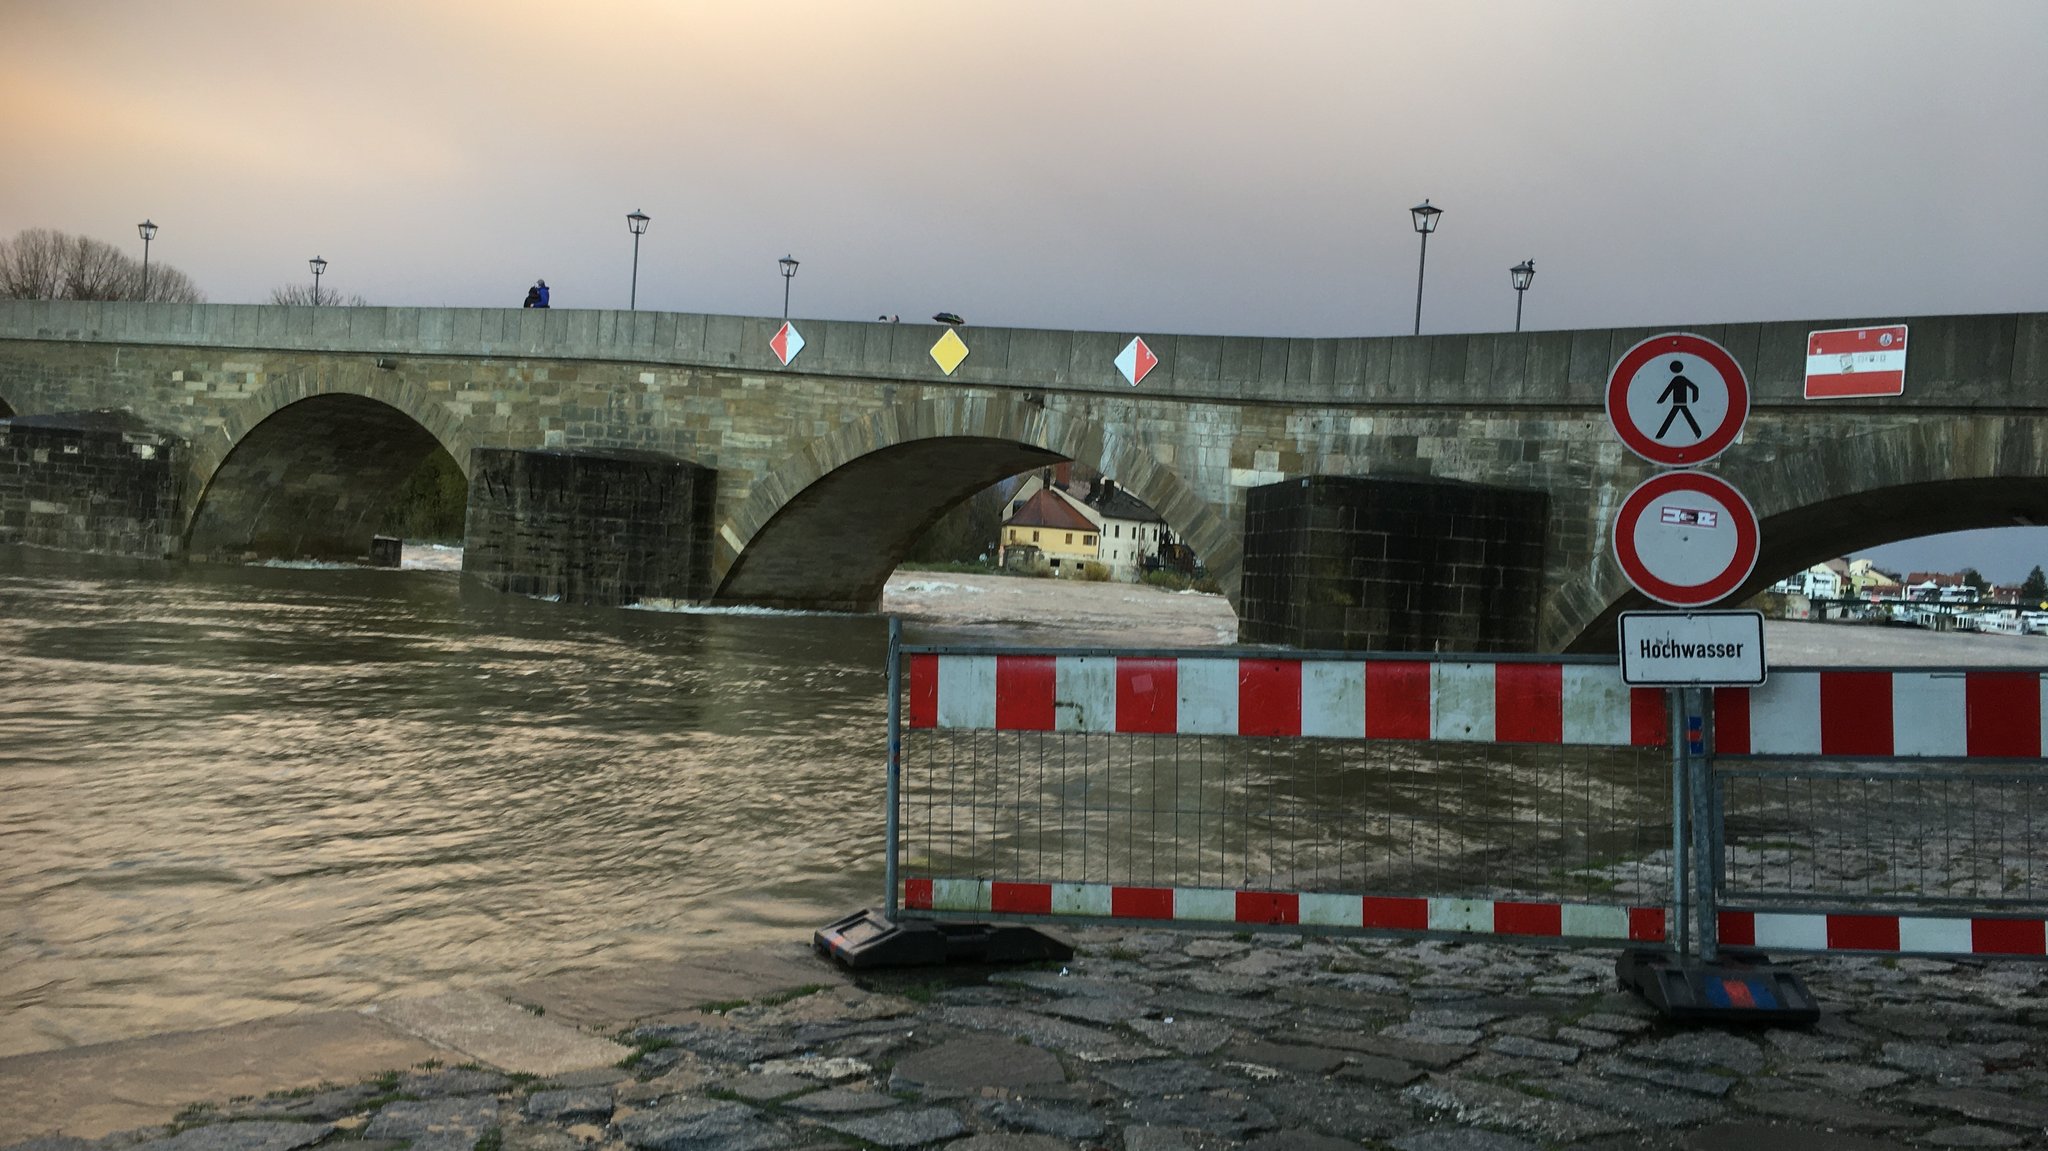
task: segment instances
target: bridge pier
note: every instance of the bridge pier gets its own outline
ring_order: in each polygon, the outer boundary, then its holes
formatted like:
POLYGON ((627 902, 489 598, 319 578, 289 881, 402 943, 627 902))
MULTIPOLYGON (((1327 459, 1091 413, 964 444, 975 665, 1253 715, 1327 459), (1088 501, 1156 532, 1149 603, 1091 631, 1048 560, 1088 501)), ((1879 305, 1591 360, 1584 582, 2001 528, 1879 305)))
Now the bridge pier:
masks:
POLYGON ((1388 477, 1311 476, 1253 488, 1248 492, 1239 637, 1241 642, 1282 644, 1311 649, 1381 651, 1529 652, 1538 650, 1538 627, 1549 498, 1546 493, 1453 481, 1388 477))
POLYGON ((463 570, 496 590, 576 603, 616 606, 649 599, 699 600, 708 597, 716 476, 714 470, 655 452, 488 449, 473 450, 463 570))
POLYGON ((91 411, 16 418, 0 423, 0 542, 110 555, 157 559, 172 557, 179 551, 181 493, 178 485, 187 445, 179 438, 153 429, 132 415, 114 411, 91 411))

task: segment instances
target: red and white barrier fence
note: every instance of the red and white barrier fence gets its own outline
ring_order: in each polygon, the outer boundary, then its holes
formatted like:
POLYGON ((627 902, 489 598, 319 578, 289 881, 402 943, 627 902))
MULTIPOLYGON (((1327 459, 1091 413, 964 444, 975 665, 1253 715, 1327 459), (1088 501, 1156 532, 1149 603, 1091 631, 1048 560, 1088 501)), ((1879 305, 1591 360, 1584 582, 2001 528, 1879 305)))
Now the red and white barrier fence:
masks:
POLYGON ((2048 728, 2041 719, 2048 708, 2048 683, 2037 670, 1936 671, 1776 670, 1762 688, 1718 688, 1715 698, 1715 754, 1738 756, 2040 758, 2048 754, 2048 728))
POLYGON ((1664 746, 1668 739, 1664 692, 1627 687, 1614 664, 1089 655, 962 655, 926 653, 910 655, 908 717, 910 728, 1140 733, 1553 744, 1588 746, 1664 746))
POLYGON ((1403 897, 1208 888, 1000 881, 983 879, 910 878, 905 885, 904 906, 911 910, 988 915, 1017 915, 1174 922, 1186 925, 1295 926, 1643 942, 1664 941, 1666 912, 1664 908, 1475 898, 1403 897))
POLYGON ((1716 917, 1720 944, 1780 951, 2048 957, 2048 922, 2039 917, 1962 916, 1938 917, 1866 912, 1785 912, 1721 909, 1716 917))

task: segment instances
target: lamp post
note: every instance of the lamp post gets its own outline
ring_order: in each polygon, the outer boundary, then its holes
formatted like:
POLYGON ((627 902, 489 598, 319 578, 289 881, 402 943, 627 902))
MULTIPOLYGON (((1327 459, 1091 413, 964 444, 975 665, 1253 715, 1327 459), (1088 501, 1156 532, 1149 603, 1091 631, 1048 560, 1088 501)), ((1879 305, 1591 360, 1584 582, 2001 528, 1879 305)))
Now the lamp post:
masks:
POLYGON ((639 239, 647 230, 651 218, 637 209, 626 217, 630 230, 634 237, 634 249, 631 287, 629 291, 629 310, 637 311, 637 262, 639 239))
POLYGON ((778 261, 780 272, 785 282, 785 291, 783 309, 783 319, 787 321, 789 312, 789 303, 790 283, 799 266, 799 262, 787 254, 778 261))
POLYGON ((1421 236, 1421 255, 1418 268, 1418 282, 1414 329, 1414 334, 1419 335, 1422 304, 1424 275, 1426 268, 1427 239, 1437 225, 1443 210, 1433 207, 1426 198, 1423 203, 1410 209, 1415 229, 1421 236))
POLYGON ((317 255, 309 261, 309 266, 312 272, 314 279, 312 295, 312 306, 319 307, 319 280, 327 265, 327 261, 317 255))
POLYGON ((147 218, 137 226, 140 237, 144 242, 144 256, 142 266, 142 284, 141 299, 147 302, 149 295, 149 246, 159 227, 147 218))
POLYGON ((1517 296, 1515 331, 1521 331, 1523 295, 1530 286, 1534 276, 1533 257, 1510 269, 1512 284, 1517 296))

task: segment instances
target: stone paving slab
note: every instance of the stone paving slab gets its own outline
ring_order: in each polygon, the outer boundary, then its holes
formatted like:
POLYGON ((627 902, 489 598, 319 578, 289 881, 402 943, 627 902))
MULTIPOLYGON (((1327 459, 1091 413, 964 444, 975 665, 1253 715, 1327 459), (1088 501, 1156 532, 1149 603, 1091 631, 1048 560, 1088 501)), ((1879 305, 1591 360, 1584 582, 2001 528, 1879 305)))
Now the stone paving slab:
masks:
POLYGON ((617 1064, 629 1051, 615 1043, 554 1022, 492 994, 480 991, 464 991, 426 998, 398 1000, 365 1009, 395 1027, 498 1068, 532 1075, 548 1075, 617 1064))
POLYGON ((54 1130, 88 1139, 165 1121, 188 1103, 316 1086, 324 1082, 346 1084, 447 1054, 429 1043, 353 1011, 296 1014, 224 1027, 0 1059, 0 1147, 54 1130))

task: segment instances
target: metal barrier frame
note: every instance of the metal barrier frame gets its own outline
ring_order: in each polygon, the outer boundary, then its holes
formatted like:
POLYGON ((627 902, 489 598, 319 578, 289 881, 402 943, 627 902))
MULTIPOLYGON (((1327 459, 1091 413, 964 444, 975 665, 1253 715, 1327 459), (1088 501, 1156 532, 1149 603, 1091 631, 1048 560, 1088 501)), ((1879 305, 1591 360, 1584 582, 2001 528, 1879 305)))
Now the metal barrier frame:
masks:
MULTIPOLYGON (((1781 951, 2048 959, 2048 911, 2040 897, 1954 896, 1899 892, 1863 896, 1815 891, 1779 894, 1743 892, 1730 875, 1728 813, 1731 782, 1739 779, 1935 781, 1950 778, 2022 782, 2036 776, 2048 787, 2048 667, 1854 669, 1798 666, 1773 669, 1771 681, 1760 688, 1725 688, 1714 691, 1705 711, 1714 751, 1701 772, 1702 819, 1710 852, 1701 868, 1702 924, 1722 943, 1781 951), (1975 905, 1977 911, 1946 910, 1975 905)), ((2029 819, 2026 854, 2036 852, 2029 819)), ((2038 843, 2048 853, 2048 833, 2038 843)))
MULTIPOLYGON (((990 663, 973 667, 993 692, 998 659, 1039 677, 1026 685, 1036 689, 1024 721, 1006 727, 997 702, 977 698, 973 729, 1183 734, 1179 716, 1170 730, 1156 726, 1157 718, 1057 699, 1043 661, 1068 660, 1068 669, 1115 683, 1120 661, 1177 661, 1230 663, 1238 669, 1266 662, 1355 665, 1357 723, 1343 733, 1311 727, 1306 702, 1299 697, 1292 727, 1274 728, 1268 716, 1232 713, 1229 730, 1198 728, 1196 733, 1249 738, 1335 736, 1361 740, 1398 738, 1428 742, 1523 742, 1597 748, 1660 748, 1680 729, 1664 692, 1621 685, 1615 659, 1534 654, 1476 656, 1414 653, 1307 652, 1289 649, 1137 649, 1106 652, 1007 647, 904 646, 900 620, 891 618, 888 668, 889 752, 886 831, 885 904, 889 918, 1047 917, 1065 922, 1155 922, 1163 925, 1413 932, 1648 944, 1667 943, 1671 922, 1684 908, 1684 869, 1674 867, 1672 903, 1668 906, 1340 892, 1004 880, 990 877, 902 877, 906 657, 965 657, 990 663), (1490 665, 1482 677, 1499 693, 1498 667, 1555 668, 1556 714, 1539 723, 1512 718, 1504 736, 1498 717, 1475 718, 1428 695, 1428 726, 1417 730, 1412 714, 1391 734, 1371 732, 1363 692, 1367 665, 1433 668, 1424 688, 1434 693, 1442 669, 1490 665), (1608 705, 1598 731, 1574 730, 1565 701, 1567 679, 1575 692, 1601 694, 1608 705), (1599 669, 1591 674, 1566 673, 1565 668, 1599 669), (1613 714, 1617 697, 1625 711, 1618 721, 1613 714)), ((932 699, 910 701, 925 727, 956 726, 940 721, 936 663, 931 666, 932 699)), ((1674 826, 1673 851, 1682 853, 1686 829, 1674 826)), ((1680 775, 1673 773, 1673 800, 1679 800, 1680 775)))
MULTIPOLYGON (((1973 899, 1900 894, 1883 897, 1907 910, 1847 906, 1821 892, 1745 897, 1729 877, 1727 812, 1730 780, 1752 777, 1855 778, 1882 769, 1894 779, 1934 778, 1948 770, 1979 766, 1979 778, 2025 780, 2048 765, 2048 667, 1864 669, 1786 667, 1759 688, 1629 690, 1629 746, 1669 745, 1671 761, 1672 888, 1667 906, 1368 893, 902 875, 905 656, 987 658, 986 730, 1135 733, 1164 731, 1148 713, 1125 723, 1118 701, 1103 706, 1102 685, 1115 683, 1120 661, 1225 661, 1235 665, 1272 661, 1368 665, 1613 667, 1615 660, 1598 657, 1327 652, 1236 648, 1099 652, 1016 647, 904 646, 899 618, 889 626, 885 902, 890 919, 1003 917, 1262 929, 1390 931, 1661 944, 1712 962, 1722 944, 1779 951, 2048 958, 2048 911, 2035 898, 1973 899), (1026 667, 1034 695, 1024 720, 1005 727, 993 696, 998 666, 1026 667), (1056 698, 1058 660, 1095 677, 1096 703, 1056 698), (1661 699, 1660 736, 1644 739, 1645 695, 1661 699), (1943 912, 1967 902, 1992 911, 1943 912), (1025 664, 998 665, 1004 657, 1023 657, 1025 664)), ((1311 731, 1301 696, 1291 728, 1232 711, 1231 727, 1196 730, 1221 736, 1375 739, 1361 695, 1356 729, 1311 731)), ((1447 719, 1432 694, 1426 725, 1400 724, 1399 737, 1431 742, 1510 742, 1490 719, 1482 732, 1455 713, 1447 719)), ((941 722, 935 685, 931 701, 911 701, 932 727, 959 726, 941 722)), ((1534 741, 1571 745, 1560 719, 1534 741)))

